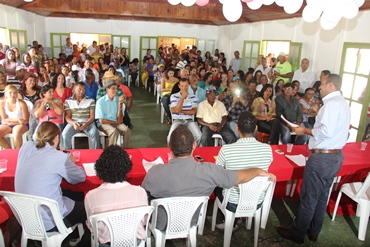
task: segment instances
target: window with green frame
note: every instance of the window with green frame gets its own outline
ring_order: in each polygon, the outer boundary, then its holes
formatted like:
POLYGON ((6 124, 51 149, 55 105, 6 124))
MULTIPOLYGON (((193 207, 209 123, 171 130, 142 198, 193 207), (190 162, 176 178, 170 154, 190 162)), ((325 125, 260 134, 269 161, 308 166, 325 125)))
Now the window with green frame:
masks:
POLYGON ((17 47, 21 54, 27 51, 28 42, 27 37, 27 31, 25 30, 19 30, 9 29, 9 33, 10 47, 17 47))
POLYGON ((112 41, 113 47, 118 47, 120 52, 121 48, 126 48, 126 53, 129 57, 130 61, 132 61, 131 54, 131 36, 129 35, 112 35, 112 41))
POLYGON ((242 62, 241 69, 246 72, 247 72, 249 67, 255 68, 254 67, 254 65, 257 63, 259 54, 260 54, 260 41, 244 41, 242 54, 241 59, 242 57, 242 62))
POLYGON ((51 58, 56 57, 58 58, 60 53, 62 52, 62 48, 65 43, 67 38, 71 36, 70 35, 69 33, 50 33, 51 51, 51 58))
POLYGON ((369 59, 370 55, 370 43, 344 43, 341 63, 340 74, 342 77, 342 84, 341 91, 343 96, 347 101, 351 109, 351 123, 352 127, 350 130, 350 136, 348 141, 370 140, 370 116, 369 112, 370 107, 369 103, 370 97, 370 88, 367 86, 370 78, 370 63, 369 59))

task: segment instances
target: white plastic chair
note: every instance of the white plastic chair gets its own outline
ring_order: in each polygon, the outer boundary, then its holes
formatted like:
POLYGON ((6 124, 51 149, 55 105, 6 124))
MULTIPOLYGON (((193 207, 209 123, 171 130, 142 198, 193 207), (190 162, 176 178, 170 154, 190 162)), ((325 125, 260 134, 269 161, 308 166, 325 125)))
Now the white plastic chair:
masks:
POLYGON ((254 246, 256 247, 258 242, 259 227, 260 227, 261 210, 264 205, 257 209, 258 202, 261 196, 268 188, 272 182, 270 181, 268 177, 257 177, 252 180, 248 182, 239 185, 239 199, 235 214, 226 209, 228 201, 230 194, 230 188, 225 195, 222 204, 217 197, 214 204, 212 222, 212 231, 216 230, 215 229, 218 207, 225 216, 224 243, 224 247, 230 246, 232 232, 234 221, 236 217, 247 217, 246 223, 247 229, 251 229, 252 217, 256 218, 255 219, 254 228, 254 246))
MULTIPOLYGON (((8 142, 11 148, 13 149, 15 148, 14 141, 14 135, 11 133, 9 133, 4 136, 4 137, 8 142)), ((24 134, 23 132, 22 138, 22 142, 23 144, 29 140, 28 137, 30 132, 28 129, 24 134)))
POLYGON ((264 229, 266 228, 267 221, 268 219, 272 201, 274 192, 276 186, 276 182, 271 182, 271 184, 268 188, 265 195, 265 199, 262 206, 261 219, 261 228, 264 229))
POLYGON ((214 146, 221 146, 225 145, 225 143, 221 135, 219 134, 213 134, 212 137, 214 140, 214 146))
POLYGON ((164 110, 163 103, 161 103, 161 109, 160 122, 163 123, 164 122, 163 118, 164 120, 164 114, 165 116, 164 112, 166 112, 164 110))
MULTIPOLYGON (((90 137, 85 134, 86 133, 80 132, 82 133, 76 133, 76 134, 72 136, 72 142, 71 140, 72 148, 73 149, 75 149, 75 138, 83 137, 88 138, 88 143, 89 149, 92 149, 92 143, 90 137)), ((106 145, 106 139, 107 135, 102 131, 98 130, 100 138, 100 142, 101 142, 102 149, 105 149, 106 145)), ((118 143, 119 141, 123 143, 124 142, 120 140, 116 142, 118 143)), ((123 139, 123 138, 124 137, 120 138, 123 139)))
MULTIPOLYGON (((197 229, 198 225, 203 224, 205 219, 200 219, 206 217, 205 213, 208 200, 208 197, 204 196, 202 197, 175 197, 152 200, 150 205, 154 206, 154 210, 150 226, 151 231, 155 237, 156 241, 156 247, 164 247, 166 239, 187 238, 187 246, 196 246, 196 237, 197 229), (162 206, 165 210, 167 214, 167 226, 165 231, 163 232, 157 229, 156 225, 158 214, 158 206, 162 206), (197 224, 192 226, 191 223, 193 217, 195 213, 201 205, 200 213, 197 224)), ((150 240, 147 241, 150 243, 150 240)))
POLYGON ((343 184, 338 195, 334 209, 332 221, 334 222, 339 202, 343 193, 353 200, 358 203, 356 215, 358 217, 360 217, 359 229, 358 234, 358 240, 365 241, 367 227, 370 214, 370 172, 369 172, 364 182, 356 182, 343 184))
POLYGON ((156 86, 157 95, 156 99, 156 103, 159 104, 160 100, 160 98, 162 98, 161 88, 161 84, 160 84, 156 86))
POLYGON ((0 229, 0 247, 5 247, 5 244, 2 232, 0 229))
MULTIPOLYGON (((132 86, 131 85, 132 78, 130 74, 128 77, 128 87, 132 86)), ((137 76, 136 80, 137 81, 133 82, 135 87, 136 85, 138 88, 139 84, 139 76, 137 76)))
MULTIPOLYGON (((146 215, 147 216, 146 223, 147 228, 148 226, 148 222, 153 211, 154 207, 152 206, 144 206, 140 207, 118 210, 112 211, 93 215, 88 218, 91 224, 93 229, 92 246, 98 247, 99 243, 98 239, 99 239, 98 223, 100 222, 104 223, 109 230, 111 241, 111 246, 137 246, 137 234, 138 228, 142 223, 142 221, 146 215)), ((141 241, 140 246, 145 246, 145 241, 141 241)))
POLYGON ((83 227, 80 223, 68 228, 65 225, 57 202, 48 198, 40 197, 18 193, 4 191, 0 191, 0 195, 2 195, 10 207, 22 227, 21 247, 26 247, 28 239, 36 240, 42 242, 42 246, 48 247, 51 246, 61 246, 62 241, 78 226, 79 238, 76 244, 79 242, 84 232, 83 227), (50 211, 58 231, 52 232, 46 232, 40 210, 41 206, 46 206, 50 211))
POLYGON ((84 137, 88 138, 88 143, 89 149, 92 149, 92 145, 90 137, 85 134, 86 133, 80 132, 82 133, 77 133, 73 135, 71 140, 72 148, 73 149, 75 149, 75 138, 79 138, 84 137))

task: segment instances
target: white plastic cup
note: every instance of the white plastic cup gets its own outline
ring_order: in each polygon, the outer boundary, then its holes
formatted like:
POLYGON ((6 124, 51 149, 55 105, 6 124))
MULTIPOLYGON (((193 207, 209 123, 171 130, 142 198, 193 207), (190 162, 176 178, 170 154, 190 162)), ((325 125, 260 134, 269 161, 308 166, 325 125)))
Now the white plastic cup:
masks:
POLYGON ((361 142, 361 150, 364 151, 365 150, 367 146, 367 142, 361 142))
POLYGON ((5 159, 0 159, 0 173, 1 173, 7 170, 7 160, 5 159))
POLYGON ((72 155, 75 157, 75 162, 79 162, 80 160, 80 151, 73 151, 72 155))
POLYGON ((290 143, 288 143, 287 146, 287 152, 290 153, 291 153, 294 145, 290 143))

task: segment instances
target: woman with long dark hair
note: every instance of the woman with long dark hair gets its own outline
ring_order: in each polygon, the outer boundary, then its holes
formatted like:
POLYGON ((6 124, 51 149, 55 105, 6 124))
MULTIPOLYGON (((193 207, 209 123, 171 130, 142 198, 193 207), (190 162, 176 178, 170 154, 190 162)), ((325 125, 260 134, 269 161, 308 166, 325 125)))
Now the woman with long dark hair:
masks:
POLYGON ((53 77, 52 86, 54 89, 54 98, 59 98, 62 102, 63 103, 68 98, 72 96, 72 91, 70 88, 66 87, 66 82, 65 77, 62 73, 58 73, 53 77))
POLYGON ((39 98, 40 100, 40 89, 36 83, 36 76, 34 73, 30 72, 29 72, 25 74, 23 81, 20 87, 18 98, 21 99, 30 101, 33 105, 39 98))
POLYGON ((270 134, 268 141, 271 144, 278 144, 279 138, 279 127, 280 121, 276 117, 276 105, 274 100, 272 100, 273 90, 273 86, 270 84, 266 84, 262 89, 260 93, 261 96, 255 99, 252 104, 253 114, 257 118, 258 131, 270 134))

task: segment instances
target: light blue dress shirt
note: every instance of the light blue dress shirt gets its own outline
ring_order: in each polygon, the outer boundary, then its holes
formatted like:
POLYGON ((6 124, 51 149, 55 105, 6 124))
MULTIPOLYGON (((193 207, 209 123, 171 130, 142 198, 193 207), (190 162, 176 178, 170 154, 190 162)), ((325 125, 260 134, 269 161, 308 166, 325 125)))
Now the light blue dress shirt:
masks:
POLYGON ((348 134, 350 123, 350 109, 347 102, 345 100, 341 95, 339 91, 336 91, 329 94, 323 98, 324 105, 320 109, 316 118, 316 122, 312 131, 312 135, 309 141, 309 149, 342 149, 346 142, 348 138, 348 134))
MULTIPOLYGON (((37 196, 45 197, 57 201, 63 218, 71 212, 75 203, 72 199, 62 196, 60 185, 63 178, 71 184, 75 184, 85 181, 86 177, 84 170, 72 162, 67 154, 59 151, 47 143, 44 148, 37 149, 34 141, 30 141, 23 144, 19 152, 17 166, 15 176, 15 191, 18 193, 22 193, 37 196)), ((55 225, 48 210, 42 210, 41 212, 46 231, 52 229, 55 225)))
POLYGON ((108 95, 105 95, 98 100, 96 104, 95 111, 95 117, 98 127, 100 127, 101 123, 97 120, 101 119, 105 119, 113 121, 117 121, 118 105, 119 100, 117 96, 112 100, 109 99, 108 95))
MULTIPOLYGON (((198 86, 198 87, 195 94, 196 98, 197 98, 197 102, 199 103, 205 100, 206 100, 206 91, 202 88, 198 86)), ((188 88, 188 90, 189 94, 194 95, 194 92, 190 85, 188 88)))

